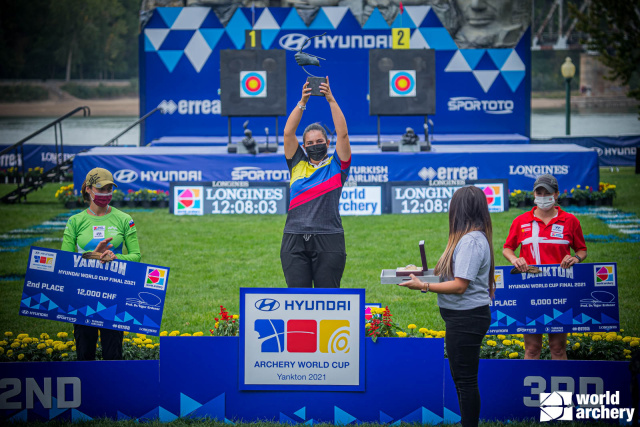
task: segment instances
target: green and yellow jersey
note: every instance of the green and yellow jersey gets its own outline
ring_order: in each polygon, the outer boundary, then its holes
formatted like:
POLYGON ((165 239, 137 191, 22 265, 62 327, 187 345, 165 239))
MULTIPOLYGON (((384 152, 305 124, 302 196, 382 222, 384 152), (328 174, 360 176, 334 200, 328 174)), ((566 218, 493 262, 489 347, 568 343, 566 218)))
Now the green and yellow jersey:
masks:
POLYGON ((99 243, 106 238, 113 238, 110 243, 114 246, 110 249, 120 260, 139 262, 141 257, 135 224, 131 216, 111 206, 111 211, 103 216, 92 216, 85 210, 69 218, 64 233, 62 251, 81 252, 94 251, 99 243), (126 247, 128 254, 123 254, 123 247, 126 247))

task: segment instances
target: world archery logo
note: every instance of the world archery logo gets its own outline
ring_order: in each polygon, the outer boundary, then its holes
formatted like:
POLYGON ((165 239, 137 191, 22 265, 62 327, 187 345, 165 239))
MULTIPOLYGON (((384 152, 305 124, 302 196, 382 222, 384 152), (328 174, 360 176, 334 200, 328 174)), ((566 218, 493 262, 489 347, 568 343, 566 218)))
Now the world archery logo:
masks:
POLYGON ((615 286, 615 265, 594 265, 594 276, 595 286, 615 286))
POLYGON ((177 215, 203 215, 202 188, 196 187, 175 187, 174 190, 175 197, 174 212, 177 215))
POLYGON ((389 73, 389 97, 416 97, 416 70, 391 70, 389 73))
POLYGON ((550 393, 540 393, 540 421, 543 422, 554 420, 573 420, 572 399, 572 392, 561 392, 557 391, 550 393))
POLYGON ((317 320, 301 319, 291 319, 286 322, 282 319, 257 319, 254 324, 254 329, 258 334, 258 339, 260 343, 261 352, 266 353, 274 352, 279 353, 285 352, 292 353, 314 353, 318 352, 325 353, 348 353, 350 349, 350 323, 346 320, 321 320, 318 325, 317 320))
POLYGON ((267 98, 267 78, 266 71, 240 71, 240 98, 267 98))
POLYGON ((168 271, 165 269, 154 267, 147 267, 144 287, 147 288, 159 290, 164 291, 165 289, 168 271))

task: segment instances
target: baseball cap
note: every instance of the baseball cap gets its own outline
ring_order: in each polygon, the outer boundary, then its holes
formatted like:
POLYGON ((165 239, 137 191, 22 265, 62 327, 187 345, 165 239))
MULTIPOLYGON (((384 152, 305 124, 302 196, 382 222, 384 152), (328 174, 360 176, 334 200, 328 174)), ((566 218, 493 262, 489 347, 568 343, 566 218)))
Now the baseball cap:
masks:
POLYGON ((94 186, 97 188, 102 188, 103 186, 111 184, 115 187, 118 187, 113 181, 113 177, 111 173, 107 170, 103 168, 95 168, 88 172, 86 179, 86 186, 94 186))
POLYGON ((558 191, 558 183, 557 179, 553 176, 549 174, 543 174, 538 177, 535 182, 533 187, 534 191, 539 187, 543 187, 551 193, 554 193, 558 191))

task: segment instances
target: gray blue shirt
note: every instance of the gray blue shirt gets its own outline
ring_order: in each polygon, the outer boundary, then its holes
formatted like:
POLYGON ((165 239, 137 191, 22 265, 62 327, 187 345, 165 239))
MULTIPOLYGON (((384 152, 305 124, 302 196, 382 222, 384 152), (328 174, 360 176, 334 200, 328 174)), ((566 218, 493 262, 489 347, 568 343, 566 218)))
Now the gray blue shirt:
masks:
MULTIPOLYGON (((453 257, 453 271, 455 277, 466 279, 470 281, 466 291, 462 294, 438 294, 438 307, 455 310, 467 310, 490 304, 489 287, 489 279, 491 260, 491 249, 484 233, 479 231, 472 231, 462 237, 456 246, 453 257)), ((453 278, 445 278, 445 280, 453 280, 453 278)))

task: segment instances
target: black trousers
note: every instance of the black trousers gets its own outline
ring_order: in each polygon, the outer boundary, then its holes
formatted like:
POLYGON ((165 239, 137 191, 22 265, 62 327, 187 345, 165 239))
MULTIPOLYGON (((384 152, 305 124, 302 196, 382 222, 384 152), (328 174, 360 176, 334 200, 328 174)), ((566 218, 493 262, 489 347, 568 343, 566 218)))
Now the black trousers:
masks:
POLYGON ((100 332, 103 360, 123 360, 123 341, 124 333, 119 331, 75 324, 74 327, 74 335, 76 343, 77 360, 82 361, 93 361, 96 357, 96 346, 98 339, 98 331, 100 332))
POLYGON ((280 256, 285 279, 288 287, 321 288, 339 288, 341 279, 346 265, 346 254, 344 234, 294 234, 284 233, 282 241, 280 256))
POLYGON ((445 345, 447 350, 451 374, 456 387, 463 427, 474 427, 478 425, 481 404, 478 383, 478 369, 481 344, 489 328, 491 320, 491 315, 489 305, 467 310, 453 310, 440 308, 441 315, 446 325, 445 345))

